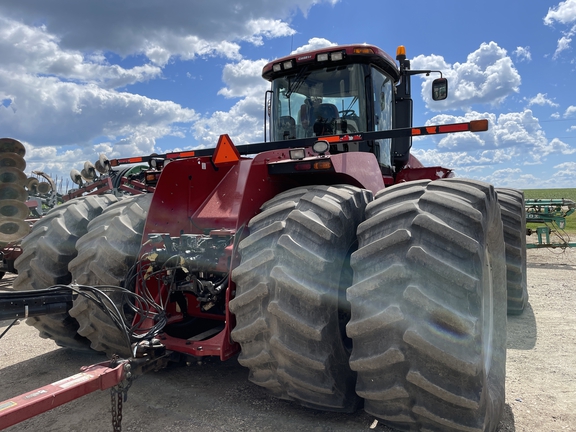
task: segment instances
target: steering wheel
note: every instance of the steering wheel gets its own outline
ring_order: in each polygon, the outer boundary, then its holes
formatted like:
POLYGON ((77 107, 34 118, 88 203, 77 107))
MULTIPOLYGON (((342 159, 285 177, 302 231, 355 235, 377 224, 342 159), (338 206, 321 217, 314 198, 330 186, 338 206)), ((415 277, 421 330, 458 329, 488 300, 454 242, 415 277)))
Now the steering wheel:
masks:
POLYGON ((355 117, 357 116, 354 110, 343 110, 338 112, 343 117, 355 117))

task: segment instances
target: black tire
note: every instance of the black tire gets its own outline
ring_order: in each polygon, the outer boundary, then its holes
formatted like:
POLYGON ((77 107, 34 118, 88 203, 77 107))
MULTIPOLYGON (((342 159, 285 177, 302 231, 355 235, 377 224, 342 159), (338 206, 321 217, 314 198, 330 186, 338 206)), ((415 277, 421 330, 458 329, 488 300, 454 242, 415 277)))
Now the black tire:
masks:
MULTIPOLYGON (((70 262, 69 269, 74 279, 78 284, 92 286, 106 285, 126 287, 126 280, 135 262, 141 245, 142 235, 153 194, 145 194, 124 199, 108 208, 88 225, 88 232, 77 243, 78 256, 70 262)), ((130 346, 126 337, 116 326, 108 315, 98 307, 94 301, 82 296, 78 296, 69 312, 79 323, 78 334, 90 340, 92 349, 105 352, 110 358, 114 353, 124 357, 130 355, 130 346)), ((126 300, 122 294, 111 292, 106 292, 119 310, 123 310, 126 300)), ((126 310, 128 317, 130 313, 126 310)))
MULTIPOLYGON (((15 267, 19 273, 13 284, 14 290, 37 290, 60 284, 69 284, 73 281, 68 269, 68 264, 76 255, 76 241, 87 232, 88 223, 97 216, 101 214, 103 210, 111 204, 117 202, 117 198, 110 194, 99 196, 87 196, 74 199, 52 209, 33 226, 30 234, 24 238, 21 244, 23 252, 15 261, 15 267)), ((88 341, 84 338, 77 334, 78 324, 68 313, 61 313, 29 318, 26 323, 37 328, 41 337, 53 339, 60 346, 78 349, 88 349, 88 341)))
POLYGON ((370 193, 355 187, 338 185, 296 188, 280 194, 262 206, 262 212, 249 222, 250 235, 240 243, 241 263, 231 274, 236 286, 236 297, 230 303, 230 309, 236 316, 236 324, 231 337, 241 345, 240 363, 250 369, 249 380, 269 390, 276 397, 296 401, 302 405, 322 410, 351 412, 356 409, 359 401, 354 391, 355 375, 348 366, 349 351, 345 345, 345 325, 346 319, 345 290, 351 281, 345 282, 344 271, 351 249, 355 247, 357 226, 363 218, 364 208, 371 197, 370 193))
POLYGON ((507 285, 507 311, 509 315, 519 315, 523 312, 528 301, 526 255, 526 223, 524 199, 524 195, 522 191, 514 189, 496 188, 501 211, 506 251, 507 285))
POLYGON ((0 280, 4 277, 5 273, 6 272, 0 272, 0 280))
POLYGON ((358 373, 357 393, 365 399, 365 410, 389 425, 400 430, 461 431, 495 431, 504 405, 506 346, 506 290, 505 253, 500 212, 495 191, 490 185, 469 180, 450 179, 446 180, 410 182, 381 191, 366 209, 366 220, 358 228, 359 249, 352 255, 351 262, 354 273, 354 285, 348 289, 348 299, 351 305, 351 319, 347 326, 347 334, 353 341, 350 367, 358 373))

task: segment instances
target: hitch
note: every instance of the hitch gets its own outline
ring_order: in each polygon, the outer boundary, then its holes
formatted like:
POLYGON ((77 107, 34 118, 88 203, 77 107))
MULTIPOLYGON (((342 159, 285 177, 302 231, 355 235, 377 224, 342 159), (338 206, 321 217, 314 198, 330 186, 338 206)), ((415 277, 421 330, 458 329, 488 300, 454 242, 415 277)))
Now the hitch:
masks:
POLYGON ((116 386, 126 378, 126 366, 130 364, 129 361, 121 361, 114 366, 107 362, 97 364, 82 368, 80 373, 71 376, 0 403, 0 430, 18 423, 83 396, 99 389, 104 390, 116 386))
POLYGON ((117 394, 118 399, 117 406, 120 410, 115 412, 113 420, 114 430, 120 430, 121 413, 121 402, 133 380, 147 372, 164 368, 171 361, 175 361, 180 358, 180 354, 168 350, 155 339, 149 341, 142 341, 133 345, 133 352, 135 356, 129 359, 114 358, 110 361, 99 363, 89 366, 82 367, 79 373, 7 400, 0 402, 0 430, 1 430, 84 396, 97 390, 103 390, 112 389, 112 395, 117 394))

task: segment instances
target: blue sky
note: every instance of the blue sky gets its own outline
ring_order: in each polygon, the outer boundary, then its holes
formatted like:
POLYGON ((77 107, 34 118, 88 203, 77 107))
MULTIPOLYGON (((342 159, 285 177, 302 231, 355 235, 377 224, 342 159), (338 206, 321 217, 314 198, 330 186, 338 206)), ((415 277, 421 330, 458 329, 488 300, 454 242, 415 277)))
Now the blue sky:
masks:
POLYGON ((535 188, 576 187, 576 1, 516 0, 474 2, 413 0, 399 3, 386 0, 259 0, 133 1, 21 0, 0 2, 0 136, 17 138, 27 146, 27 173, 41 169, 66 183, 71 168, 81 169, 85 160, 95 161, 102 151, 110 158, 215 146, 219 134, 228 133, 237 144, 263 141, 263 101, 269 84, 260 77, 263 64, 294 51, 337 44, 374 43, 394 56, 397 45, 404 45, 413 68, 440 69, 449 80, 450 92, 447 102, 431 102, 428 79, 416 77, 413 82, 415 125, 489 118, 491 130, 477 135, 460 134, 414 140, 413 153, 426 165, 440 165, 455 169, 456 175, 487 181, 501 187, 535 188))

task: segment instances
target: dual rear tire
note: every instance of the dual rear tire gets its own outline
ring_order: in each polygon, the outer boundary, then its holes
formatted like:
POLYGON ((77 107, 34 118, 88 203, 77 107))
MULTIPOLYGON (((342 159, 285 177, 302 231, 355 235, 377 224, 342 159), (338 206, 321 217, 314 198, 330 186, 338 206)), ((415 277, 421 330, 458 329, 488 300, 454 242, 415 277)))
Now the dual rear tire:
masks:
POLYGON ((303 188, 285 192, 267 203, 249 225, 250 235, 240 243, 241 263, 232 274, 238 292, 229 305, 238 323, 231 336, 243 347, 238 361, 250 369, 250 380, 270 390, 273 395, 319 409, 351 411, 362 397, 366 411, 400 430, 495 431, 504 405, 506 338, 506 274, 504 241, 498 200, 493 187, 480 182, 452 179, 448 180, 410 182, 381 191, 371 203, 363 191, 348 187, 303 188), (349 254, 354 276, 353 283, 347 283, 339 270, 349 254), (358 202, 355 217, 336 217, 358 202), (332 197, 344 192, 350 196, 341 202, 332 197), (342 320, 347 321, 346 333, 339 331, 342 320), (326 208, 337 208, 327 216, 326 208))
MULTIPOLYGON (((21 246, 24 252, 15 260, 15 268, 19 272, 12 286, 16 290, 37 290, 60 284, 65 285, 73 282, 73 278, 68 269, 69 262, 77 255, 76 242, 87 232, 90 221, 97 217, 109 206, 117 202, 117 198, 110 194, 98 196, 87 196, 75 199, 52 209, 42 218, 34 224, 30 234, 23 240, 21 246)), ((37 328, 41 337, 53 339, 59 346, 89 350, 89 341, 77 333, 78 327, 78 322, 67 313, 61 313, 28 318, 27 323, 37 328)))
POLYGON ((358 229, 359 250, 352 255, 351 265, 354 270, 354 283, 347 291, 353 314, 346 330, 354 345, 350 361, 351 366, 358 374, 356 392, 365 399, 365 410, 399 430, 492 431, 496 429, 504 404, 506 345, 506 277, 504 245, 499 207, 494 189, 489 185, 468 180, 453 179, 447 180, 410 182, 383 190, 366 209, 366 220, 358 229))
POLYGON ((526 256, 526 221, 524 199, 524 195, 522 191, 515 189, 500 188, 496 189, 501 210, 502 219, 506 252, 507 286, 507 309, 509 315, 521 315, 528 303, 526 256))
MULTIPOLYGON (((72 283, 94 286, 100 285, 123 286, 129 269, 134 263, 139 249, 145 221, 152 195, 140 195, 119 200, 112 193, 99 196, 87 196, 75 199, 56 207, 34 225, 31 233, 22 242, 23 254, 14 262, 19 274, 13 285, 16 290, 42 289, 55 285, 66 285, 72 283)), ((68 313, 47 315, 29 318, 27 322, 38 329, 41 337, 53 339, 60 346, 76 349, 104 351, 108 354, 130 355, 129 345, 125 337, 100 308, 92 301, 79 295, 68 313)), ((111 294, 112 299, 119 308, 126 302, 122 296, 111 294)))
MULTIPOLYGON (((144 194, 129 197, 107 208, 101 215, 90 222, 87 233, 76 244, 78 255, 69 264, 69 269, 74 279, 79 285, 99 286, 104 290, 117 309, 124 313, 124 321, 131 322, 134 314, 128 305, 131 300, 117 290, 106 290, 105 286, 123 287, 133 291, 133 287, 129 278, 139 252, 145 223, 153 194, 144 194)), ((109 358, 115 354, 128 358, 131 354, 129 337, 114 324, 109 315, 105 312, 93 300, 79 295, 68 313, 79 323, 78 334, 90 341, 90 347, 95 350, 105 352, 109 358)))
POLYGON ((279 195, 262 206, 262 212, 249 222, 250 235, 240 243, 241 263, 231 274, 236 286, 236 297, 230 303, 230 309, 236 316, 237 323, 231 335, 242 347, 239 362, 250 369, 249 380, 267 389, 276 397, 296 401, 305 406, 326 410, 351 412, 357 408, 359 400, 354 391, 355 375, 348 365, 349 353, 343 333, 346 318, 345 287, 341 282, 347 278, 343 273, 356 240, 356 228, 363 218, 364 209, 371 197, 368 192, 349 186, 316 186, 293 189, 279 195))

